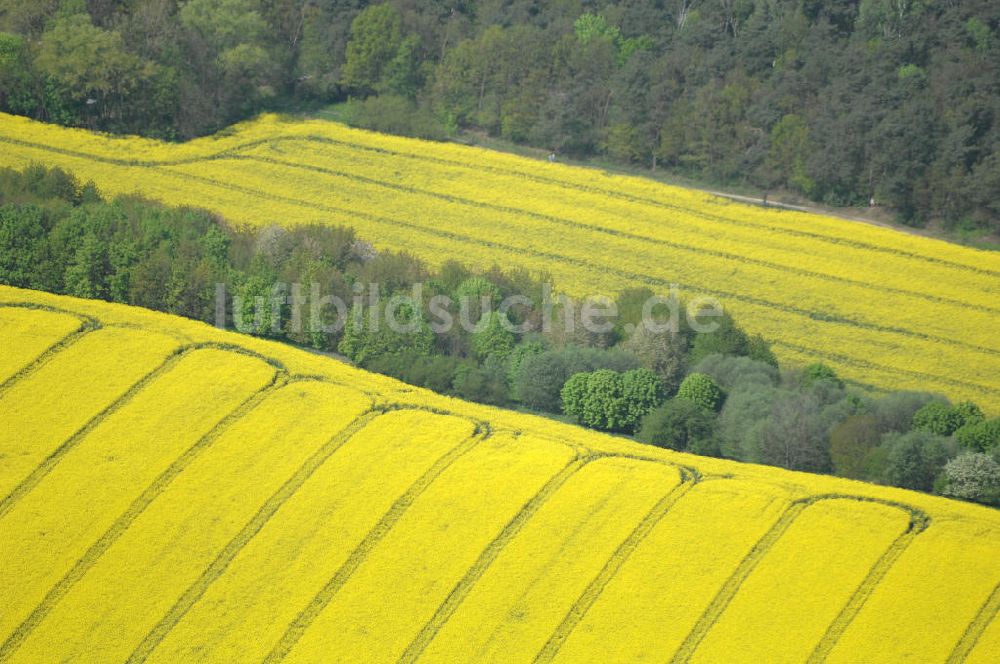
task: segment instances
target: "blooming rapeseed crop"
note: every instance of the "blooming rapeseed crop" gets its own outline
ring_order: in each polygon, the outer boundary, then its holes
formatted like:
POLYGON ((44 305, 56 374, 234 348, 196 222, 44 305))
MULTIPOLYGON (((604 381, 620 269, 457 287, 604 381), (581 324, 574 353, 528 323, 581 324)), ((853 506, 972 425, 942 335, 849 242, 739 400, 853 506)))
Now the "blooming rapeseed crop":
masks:
POLYGON ((37 161, 70 169, 110 194, 135 192, 173 204, 207 207, 240 224, 315 223, 351 225, 381 248, 410 251, 435 265, 452 258, 486 267, 496 263, 550 273, 558 285, 575 295, 610 294, 629 287, 648 286, 663 293, 674 282, 688 295, 715 295, 749 329, 771 340, 780 359, 806 363, 823 361, 849 380, 876 388, 929 390, 978 401, 989 410, 1000 410, 1000 333, 1000 255, 820 215, 750 206, 650 181, 466 147, 374 134, 323 121, 290 121, 267 115, 214 136, 179 145, 136 138, 116 138, 0 115, 1 165, 18 167, 37 161))
POLYGON ((140 309, 0 287, 0 329, 11 354, 0 398, 0 662, 74 661, 476 661, 603 661, 994 662, 1000 640, 1000 511, 915 492, 662 450, 545 419, 453 400, 283 345, 140 309))

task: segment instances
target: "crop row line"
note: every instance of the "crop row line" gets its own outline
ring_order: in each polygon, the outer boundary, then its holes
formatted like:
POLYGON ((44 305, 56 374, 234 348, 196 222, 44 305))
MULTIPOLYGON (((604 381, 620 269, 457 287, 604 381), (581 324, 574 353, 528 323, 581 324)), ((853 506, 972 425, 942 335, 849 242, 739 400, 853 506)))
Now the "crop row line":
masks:
MULTIPOLYGON (((565 485, 567 481, 587 465, 599 459, 608 458, 621 458, 655 463, 677 468, 681 475, 682 485, 689 488, 701 480, 701 474, 695 469, 656 458, 638 455, 597 452, 577 446, 575 456, 528 501, 487 546, 439 606, 432 617, 421 629, 398 660, 399 664, 407 664, 417 661, 440 630, 448 621, 503 550, 512 542, 535 514, 565 485)), ((650 529, 682 495, 675 488, 657 504, 610 559, 595 582, 600 584, 600 589, 595 588, 597 595, 617 571, 645 535, 644 524, 650 529)), ((589 594, 584 592, 585 599, 581 598, 577 603, 596 600, 596 594, 591 600, 589 594)), ((568 618, 563 621, 569 626, 568 618)))
POLYGON ((206 155, 169 160, 144 160, 116 158, 7 137, 0 137, 2 142, 125 167, 155 168, 198 163, 226 158, 257 146, 285 142, 301 142, 334 145, 375 153, 433 163, 443 164, 468 170, 492 172, 523 178, 544 184, 593 193, 604 196, 684 213, 711 222, 772 231, 865 250, 891 254, 989 276, 1000 276, 1000 271, 976 267, 948 260, 875 244, 791 228, 747 222, 735 217, 708 213, 694 208, 605 188, 581 184, 518 170, 478 163, 474 165, 447 159, 392 150, 316 135, 289 135, 252 140, 206 155))
MULTIPOLYGON (((44 305, 20 302, 0 303, 0 308, 14 308, 34 310, 41 310, 68 315, 78 319, 81 323, 77 329, 50 345, 46 350, 0 384, 0 399, 12 387, 17 383, 35 373, 57 354, 70 346, 91 332, 101 328, 103 323, 95 318, 74 312, 44 305)), ((2 514, 2 503, 0 503, 0 514, 2 514)))
MULTIPOLYGON (((870 369, 918 378, 931 378, 942 383, 973 390, 986 395, 992 394, 994 390, 986 386, 964 380, 902 368, 892 367, 856 357, 849 356, 831 351, 820 351, 816 349, 786 342, 781 340, 772 340, 773 345, 786 348, 810 355, 820 355, 837 362, 862 368, 870 369)), ((858 385, 872 390, 874 386, 863 383, 858 385)))
POLYGON ((820 664, 825 661, 837 643, 861 610, 890 569, 918 535, 928 527, 929 519, 924 513, 908 508, 911 513, 911 519, 905 531, 899 535, 876 562, 829 627, 807 660, 807 664, 820 664))
MULTIPOLYGON (((420 225, 329 205, 310 202, 252 189, 235 184, 222 182, 201 176, 175 171, 168 171, 172 175, 205 183, 216 188, 227 189, 266 200, 273 200, 296 206, 332 213, 356 217, 376 223, 408 229, 418 233, 439 237, 473 246, 482 246, 510 252, 511 247, 494 242, 472 238, 454 232, 428 228, 420 225)), ((874 332, 899 335, 952 346, 1000 357, 1000 350, 982 347, 952 339, 930 335, 910 330, 871 323, 866 323, 839 316, 821 314, 796 307, 763 299, 720 290, 696 289, 700 292, 749 304, 774 309, 823 323, 838 324, 874 332)), ((624 279, 645 283, 652 286, 661 287, 677 286, 681 288, 692 289, 687 285, 612 267, 597 266, 586 261, 526 248, 517 247, 517 252, 538 258, 614 275, 624 279)), ((926 377, 943 382, 962 383, 975 386, 979 391, 990 391, 989 387, 973 383, 967 383, 934 374, 921 374, 926 377)), ((826 351, 815 350, 814 355, 829 356, 826 351)))
MULTIPOLYGON (((742 560, 711 601, 670 660, 671 664, 686 664, 737 594, 745 581, 806 508, 821 501, 839 499, 876 503, 906 511, 910 517, 907 533, 913 531, 913 537, 905 538, 894 553, 898 539, 877 562, 861 585, 874 579, 874 574, 884 574, 914 537, 925 529, 930 522, 930 516, 917 508, 898 502, 846 494, 821 494, 794 500, 742 560)), ((864 602, 870 593, 858 588, 838 618, 854 618, 853 605, 855 601, 864 602)), ((849 621, 832 633, 828 630, 828 645, 821 646, 830 651, 849 621)))
MULTIPOLYGON (((277 368, 271 382, 235 408, 165 470, 67 573, 0 648, 0 662, 8 658, 73 585, 77 583, 164 489, 230 426, 260 404, 269 393, 295 380, 317 380, 314 376, 289 376, 281 363, 238 345, 201 343, 178 348, 170 356, 70 437, 0 504, 0 518, 22 496, 35 486, 75 444, 186 354, 202 348, 214 348, 254 356, 277 368)), ((893 565, 910 541, 926 528, 930 518, 909 505, 857 496, 830 494, 796 500, 760 540, 732 574, 692 630, 672 661, 687 661, 755 567, 805 508, 820 500, 838 498, 875 502, 903 509, 911 515, 909 527, 879 559, 818 644, 810 661, 821 661, 866 602, 876 584, 893 565)), ((447 415, 447 411, 403 404, 389 404, 376 411, 373 406, 316 452, 267 502, 140 643, 129 660, 143 662, 163 638, 224 571, 239 552, 294 493, 339 448, 378 415, 392 409, 416 408, 447 415)), ((488 424, 478 423, 475 435, 446 453, 393 504, 341 567, 299 615, 267 658, 271 661, 282 659, 338 591, 410 506, 447 467, 489 433, 488 424)), ((415 661, 504 548, 543 505, 580 468, 599 457, 619 456, 675 465, 660 459, 594 452, 584 448, 531 499, 484 550, 407 649, 400 661, 415 661)), ((698 481, 697 470, 682 468, 681 492, 675 488, 658 502, 619 547, 571 608, 538 656, 538 661, 549 661, 635 549, 676 502, 698 481)), ((955 650, 968 653, 1000 608, 999 585, 955 650)))
MULTIPOLYGON (((201 342, 178 347, 163 360, 159 365, 148 372, 118 397, 90 419, 52 452, 0 501, 0 518, 2 518, 52 470, 66 454, 74 448, 105 420, 130 402, 136 395, 171 369, 186 356, 194 351, 212 349, 252 356, 265 362, 280 372, 285 372, 283 365, 276 360, 260 355, 241 346, 211 342, 201 342)), ((64 346, 56 350, 63 350, 64 346)))
POLYGON ((475 585, 500 554, 545 503, 574 475, 588 463, 598 457, 592 453, 578 449, 574 457, 533 496, 504 527, 480 554, 475 563, 471 566, 438 607, 433 615, 411 642, 399 660, 400 664, 415 662, 422 654, 441 628, 451 617, 475 585))
POLYGON ((977 305, 923 292, 881 285, 837 275, 823 273, 706 247, 698 247, 682 243, 597 225, 589 224, 562 217, 533 211, 513 206, 504 206, 406 185, 397 184, 335 169, 256 155, 231 155, 223 159, 256 161, 293 169, 304 170, 337 177, 406 193, 425 196, 461 205, 508 214, 521 215, 545 222, 588 232, 592 232, 657 246, 668 247, 694 255, 704 255, 758 266, 790 274, 858 287, 878 292, 891 293, 924 300, 931 302, 1000 313, 1000 309, 984 305, 977 305))
POLYGON ((960 664, 965 661, 974 648, 982 635, 993 621, 997 619, 1000 614, 1000 583, 998 583, 991 594, 977 612, 976 616, 966 629, 947 660, 947 664, 960 664))
POLYGON ((320 613, 327 607, 337 593, 409 508, 445 470, 491 433, 487 431, 475 434, 445 453, 400 496, 353 550, 346 560, 323 587, 291 623, 267 656, 264 661, 270 663, 282 661, 320 613))
POLYGON ((758 230, 762 229, 870 251, 892 254, 990 276, 1000 276, 1000 271, 974 267, 940 258, 887 247, 881 245, 779 226, 759 224, 744 221, 736 217, 708 213, 695 208, 607 188, 582 184, 525 171, 479 163, 472 164, 425 154, 410 153, 317 135, 289 136, 277 136, 268 140, 258 139, 213 155, 211 159, 223 158, 266 143, 299 142, 327 144, 396 157, 404 157, 415 161, 441 164, 477 172, 490 172, 527 179, 542 184, 577 190, 659 208, 681 212, 715 223, 729 224, 758 230))
POLYGON ((221 419, 158 476, 115 521, 46 595, 28 616, 0 646, 0 662, 6 661, 67 593, 94 565, 174 479, 219 438, 223 432, 261 403, 269 394, 284 385, 288 379, 287 371, 275 371, 268 384, 257 390, 221 419))
POLYGON ((561 622, 549 638, 534 660, 538 664, 543 664, 552 661, 567 639, 601 595, 608 584, 612 580, 643 541, 663 519, 675 504, 692 490, 699 483, 699 478, 683 472, 681 482, 661 498, 618 547, 599 572, 568 611, 561 622))
POLYGON ((174 627, 204 594, 215 581, 222 576, 236 557, 281 508, 330 457, 359 432, 384 412, 377 409, 374 403, 320 447, 271 495, 254 516, 225 546, 194 583, 190 585, 160 620, 146 635, 133 651, 128 659, 128 664, 144 662, 174 627))
POLYGON ((792 503, 743 559, 712 600, 684 640, 671 660, 671 664, 682 664, 688 661, 701 642, 735 596, 743 582, 783 534, 792 524, 798 515, 806 506, 805 502, 798 501, 792 503))
MULTIPOLYGON (((264 194, 251 189, 177 171, 167 171, 178 177, 202 181, 211 185, 266 199, 279 200, 299 206, 358 217, 382 223, 406 227, 413 230, 468 243, 505 249, 509 247, 448 232, 380 217, 364 213, 272 194, 264 194)), ((782 310, 816 320, 839 323, 876 331, 895 333, 945 344, 961 346, 979 352, 1000 356, 1000 351, 951 339, 873 323, 866 323, 843 317, 810 311, 757 298, 724 291, 699 289, 707 293, 782 310)), ((107 158, 8 138, 0 138, 1 140, 83 157, 88 157, 122 165, 141 164, 137 162, 107 158)), ((520 251, 548 260, 554 260, 598 270, 603 268, 584 261, 525 249, 520 251)), ((660 285, 668 285, 672 283, 665 280, 627 273, 603 267, 604 271, 617 272, 622 276, 660 285)), ((224 158, 234 153, 239 148, 231 148, 218 154, 215 158, 224 158)), ((185 161, 154 163, 161 164, 197 162, 199 158, 185 161)), ((263 144, 269 141, 259 140, 251 144, 263 144)), ((301 140, 297 137, 288 137, 289 140, 301 140)))

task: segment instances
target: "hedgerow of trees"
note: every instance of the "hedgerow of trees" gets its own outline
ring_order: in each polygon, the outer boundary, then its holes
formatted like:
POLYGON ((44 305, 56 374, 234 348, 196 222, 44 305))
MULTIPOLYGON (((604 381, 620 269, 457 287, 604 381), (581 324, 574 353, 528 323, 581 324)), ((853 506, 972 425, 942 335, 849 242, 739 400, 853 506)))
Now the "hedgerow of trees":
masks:
POLYGON ((618 320, 609 332, 566 331, 567 311, 581 312, 581 306, 556 307, 550 328, 539 326, 546 276, 497 269, 475 272, 453 261, 432 272, 410 255, 378 252, 348 229, 330 226, 236 230, 205 211, 167 207, 131 196, 105 201, 93 185, 82 185, 63 171, 35 166, 20 172, 0 168, 0 283, 147 307, 325 351, 343 353, 359 365, 435 391, 485 403, 542 412, 674 450, 837 475, 1000 505, 1000 418, 989 418, 972 402, 951 403, 937 395, 896 391, 877 398, 851 388, 824 364, 782 370, 763 339, 747 335, 733 318, 723 315, 715 332, 696 334, 684 320, 677 331, 655 334, 640 324, 641 304, 655 293, 637 288, 617 295, 618 320), (378 283, 403 329, 373 324, 371 308, 336 311, 325 298, 335 295, 350 304, 360 285, 378 283), (469 329, 457 324, 438 334, 430 328, 424 307, 434 295, 472 298, 467 310, 453 300, 446 313, 477 324, 469 329), (508 322, 535 330, 516 333, 502 324, 494 305, 512 293, 527 296, 531 304, 511 307, 508 322), (317 328, 302 321, 303 311, 329 325, 340 318, 342 325, 317 328), (219 322, 216 295, 220 283, 227 294, 219 322), (423 301, 401 298, 421 283, 423 301), (291 303, 302 303, 298 321, 291 303))

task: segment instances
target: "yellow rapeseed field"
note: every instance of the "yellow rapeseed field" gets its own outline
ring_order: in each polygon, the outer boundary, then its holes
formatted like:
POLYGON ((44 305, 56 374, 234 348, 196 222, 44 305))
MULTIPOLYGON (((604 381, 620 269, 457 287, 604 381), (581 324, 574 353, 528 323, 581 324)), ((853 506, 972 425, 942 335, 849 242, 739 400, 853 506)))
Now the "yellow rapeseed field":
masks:
POLYGON ((682 294, 716 296, 746 328, 771 340, 780 359, 803 363, 823 361, 854 383, 878 388, 927 390, 978 402, 991 412, 1000 411, 1000 255, 860 223, 812 214, 751 206, 647 180, 461 146, 379 135, 320 120, 296 120, 270 115, 185 144, 167 144, 139 138, 118 138, 52 126, 0 114, 1 165, 20 167, 32 162, 61 166, 95 182, 107 194, 136 192, 172 204, 208 207, 235 222, 257 225, 308 223, 349 225, 380 248, 410 251, 434 265, 452 258, 484 268, 494 264, 550 273, 559 289, 574 295, 610 294, 628 287, 647 286, 662 292, 677 283, 682 294))
POLYGON ((7 354, 0 402, 0 662, 475 661, 516 662, 996 662, 1000 652, 1000 511, 925 494, 667 451, 548 420, 446 398, 294 348, 139 309, 0 286, 0 331, 7 354))

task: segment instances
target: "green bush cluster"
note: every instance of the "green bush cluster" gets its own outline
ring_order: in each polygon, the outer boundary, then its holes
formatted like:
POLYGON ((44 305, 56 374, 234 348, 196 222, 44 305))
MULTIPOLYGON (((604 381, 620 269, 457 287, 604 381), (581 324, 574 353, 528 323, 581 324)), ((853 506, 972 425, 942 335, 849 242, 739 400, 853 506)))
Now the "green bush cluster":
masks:
POLYGON ((940 401, 933 401, 919 409, 913 416, 912 424, 913 429, 927 432, 942 436, 950 436, 964 426, 978 423, 983 420, 983 415, 978 406, 969 402, 964 402, 953 407, 940 401))
POLYGON ((716 411, 720 409, 725 398, 724 392, 712 378, 705 374, 695 372, 690 374, 684 379, 679 388, 676 397, 692 401, 704 408, 711 411, 716 411))
MULTIPOLYGON (((244 332, 341 353, 366 368, 467 400, 566 415, 591 428, 635 435, 640 441, 673 449, 854 478, 997 504, 995 463, 1000 459, 1000 418, 988 419, 974 402, 949 403, 938 396, 912 392, 892 392, 876 399, 850 389, 829 367, 819 364, 782 372, 764 342, 742 331, 729 316, 718 317, 716 331, 699 335, 683 320, 673 332, 654 334, 641 324, 642 304, 655 293, 644 288, 621 292, 616 302, 621 315, 610 333, 566 333, 580 327, 577 303, 556 304, 554 326, 543 333, 514 333, 492 308, 510 294, 530 295, 533 305, 510 308, 510 324, 537 323, 544 291, 542 276, 494 268, 478 273, 452 261, 433 272, 407 254, 377 252, 347 229, 324 226, 251 230, 231 228, 218 218, 198 210, 170 208, 131 196, 105 202, 92 185, 82 184, 63 171, 34 166, 19 172, 0 169, 0 283, 137 305, 216 323, 216 283, 233 296, 222 313, 226 324, 244 332), (322 284, 323 292, 351 302, 355 284, 378 283, 395 303, 396 321, 411 329, 402 332, 372 318, 372 309, 348 317, 343 327, 329 331, 293 326, 287 283, 322 284), (477 324, 471 332, 460 325, 435 335, 422 315, 426 302, 409 299, 416 283, 427 286, 418 297, 471 297, 474 302, 464 316, 477 324), (279 309, 253 307, 257 298, 284 300, 279 309)), ((323 322, 329 323, 336 312, 318 307, 323 322)), ((456 301, 449 312, 457 322, 464 315, 456 301)))
POLYGON ((662 385, 656 376, 647 369, 634 369, 621 373, 608 369, 600 369, 595 371, 576 373, 566 381, 561 391, 563 411, 585 426, 606 431, 633 433, 639 425, 643 417, 663 401, 662 385))

